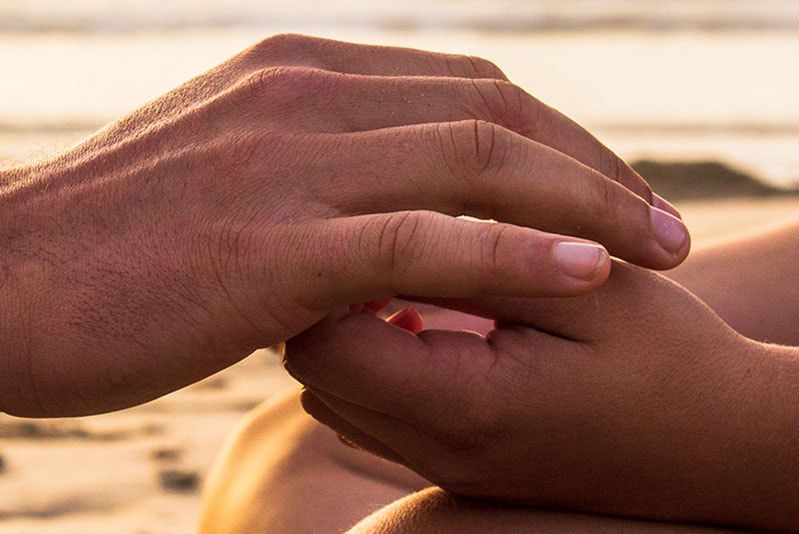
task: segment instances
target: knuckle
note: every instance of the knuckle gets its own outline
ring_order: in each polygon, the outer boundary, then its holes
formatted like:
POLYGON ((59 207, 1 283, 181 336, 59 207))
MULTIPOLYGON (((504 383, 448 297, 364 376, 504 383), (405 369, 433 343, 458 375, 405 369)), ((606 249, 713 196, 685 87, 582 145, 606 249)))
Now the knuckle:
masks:
POLYGON ((486 59, 480 57, 468 55, 457 55, 445 54, 443 57, 447 70, 455 77, 468 78, 491 78, 501 80, 507 80, 507 78, 500 68, 492 62, 486 59))
POLYGON ((322 90, 325 86, 329 84, 333 77, 332 73, 311 67, 283 66, 277 66, 258 70, 247 77, 238 89, 247 97, 261 102, 267 97, 271 103, 310 97, 322 90))
POLYGON ((507 80, 507 78, 502 70, 493 62, 484 58, 476 56, 466 56, 474 71, 479 76, 485 78, 493 78, 503 80, 507 80))
POLYGON ((374 260, 379 271, 390 273, 392 280, 403 275, 422 252, 419 247, 420 235, 423 231, 429 216, 427 212, 406 211, 388 214, 381 220, 374 239, 374 260))
POLYGON ((540 122, 541 116, 540 110, 543 104, 516 85, 504 80, 472 80, 473 89, 470 103, 474 108, 478 117, 483 117, 516 132, 524 134, 535 129, 540 122))
POLYGON ((481 264, 490 268, 495 279, 499 276, 505 263, 504 254, 504 244, 508 237, 508 232, 510 227, 500 224, 486 224, 486 228, 484 232, 482 251, 481 264))
POLYGON ((439 132, 442 138, 443 156, 447 161, 449 167, 459 180, 474 180, 474 185, 478 185, 480 181, 493 177, 506 166, 508 156, 512 147, 513 140, 508 131, 494 123, 479 119, 450 123, 448 132, 439 132))
POLYGON ((288 58, 300 56, 314 43, 315 38, 295 33, 283 33, 271 36, 261 40, 252 46, 246 51, 245 55, 260 61, 288 58))

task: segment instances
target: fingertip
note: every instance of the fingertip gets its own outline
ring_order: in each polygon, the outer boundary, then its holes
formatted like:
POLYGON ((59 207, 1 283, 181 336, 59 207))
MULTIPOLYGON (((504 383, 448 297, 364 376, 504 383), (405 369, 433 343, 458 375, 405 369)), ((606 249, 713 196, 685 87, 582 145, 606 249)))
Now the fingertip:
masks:
POLYGON ((659 256, 661 260, 649 267, 657 269, 668 269, 679 265, 687 256, 690 250, 691 242, 690 234, 684 222, 673 215, 653 206, 650 210, 650 225, 652 233, 660 250, 659 256))

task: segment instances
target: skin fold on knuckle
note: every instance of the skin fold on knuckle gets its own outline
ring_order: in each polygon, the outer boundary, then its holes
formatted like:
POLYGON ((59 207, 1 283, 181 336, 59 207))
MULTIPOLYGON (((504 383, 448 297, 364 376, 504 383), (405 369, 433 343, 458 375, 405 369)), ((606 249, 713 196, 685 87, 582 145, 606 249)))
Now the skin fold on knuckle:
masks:
POLYGON ((454 181, 453 185, 465 214, 492 220, 494 212, 492 196, 490 190, 502 184, 496 182, 499 175, 506 172, 514 149, 512 134, 506 129, 488 121, 477 119, 444 124, 438 128, 439 145, 442 159, 454 181))
POLYGON ((442 57, 445 69, 454 77, 463 78, 480 78, 506 80, 508 79, 498 66, 489 60, 480 57, 467 55, 461 55, 443 54, 442 57))
POLYGON ((523 267, 517 259, 519 252, 518 248, 519 240, 515 238, 516 231, 513 227, 502 224, 489 223, 485 224, 485 228, 481 228, 482 237, 480 241, 481 245, 479 251, 479 270, 489 283, 489 287, 494 290, 503 289, 513 286, 524 273, 523 267))
POLYGON ((243 53, 245 58, 259 64, 273 64, 277 62, 296 63, 299 59, 313 56, 314 47, 324 40, 308 36, 292 33, 283 33, 268 37, 254 44, 243 53))
POLYGON ((401 281, 413 266, 424 253, 421 244, 432 222, 433 214, 426 212, 405 211, 388 214, 368 229, 369 237, 366 241, 372 257, 373 266, 376 271, 385 275, 389 282, 390 289, 395 290, 401 288, 401 281))
POLYGON ((532 97, 519 87, 507 81, 478 79, 469 81, 470 88, 466 105, 472 109, 476 118, 492 122, 523 135, 527 135, 537 132, 540 121, 540 102, 532 97))
POLYGON ((307 123, 309 110, 317 109, 331 99, 344 75, 306 66, 273 66, 260 69, 250 74, 236 87, 235 94, 240 105, 253 107, 253 117, 262 116, 266 118, 277 116, 281 118, 280 126, 290 125, 292 120, 305 119, 307 123))

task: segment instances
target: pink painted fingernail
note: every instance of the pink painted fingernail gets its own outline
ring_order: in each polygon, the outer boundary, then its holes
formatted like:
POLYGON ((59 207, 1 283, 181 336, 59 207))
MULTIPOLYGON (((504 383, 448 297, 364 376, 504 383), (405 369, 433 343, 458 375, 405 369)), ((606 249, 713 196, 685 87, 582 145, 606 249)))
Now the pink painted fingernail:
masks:
POLYGON ((397 312, 386 320, 389 323, 411 332, 417 334, 424 329, 422 317, 413 307, 407 307, 397 312))
POLYGON ((602 267, 608 258, 608 252, 600 245, 577 242, 567 242, 563 241, 556 244, 553 248, 553 259, 555 263, 561 271, 571 277, 587 281, 593 280, 599 273, 602 267))
POLYGON ((651 227, 657 241, 663 249, 672 254, 677 254, 682 248, 688 237, 688 232, 683 222, 670 214, 651 206, 650 211, 651 227))
POLYGON ((652 196, 652 206, 666 212, 671 214, 680 219, 681 219, 681 215, 677 209, 673 205, 657 194, 653 193, 652 196))

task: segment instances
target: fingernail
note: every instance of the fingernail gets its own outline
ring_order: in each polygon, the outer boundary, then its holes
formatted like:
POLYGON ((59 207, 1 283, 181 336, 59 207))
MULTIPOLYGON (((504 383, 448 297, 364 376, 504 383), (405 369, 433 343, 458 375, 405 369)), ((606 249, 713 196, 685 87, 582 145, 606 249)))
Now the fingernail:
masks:
POLYGON ((677 209, 671 204, 662 197, 654 193, 652 195, 652 206, 666 212, 671 214, 680 219, 681 219, 681 215, 677 209))
POLYGON ((593 280, 599 273, 602 267, 607 260, 608 254, 604 247, 595 244, 576 242, 559 242, 553 248, 553 260, 560 270, 569 276, 587 281, 593 280))
POLYGON ((682 248, 686 241, 688 235, 687 230, 683 222, 671 215, 653 206, 650 210, 651 228, 657 240, 661 247, 672 254, 677 254, 682 248))
POLYGON ((397 312, 386 320, 389 323, 411 332, 417 334, 423 330, 423 321, 421 315, 413 307, 407 307, 397 312))

